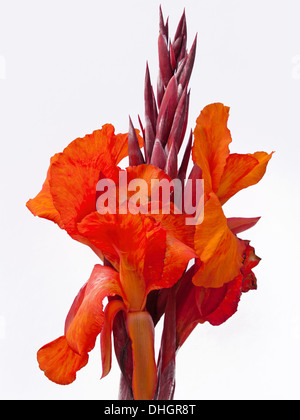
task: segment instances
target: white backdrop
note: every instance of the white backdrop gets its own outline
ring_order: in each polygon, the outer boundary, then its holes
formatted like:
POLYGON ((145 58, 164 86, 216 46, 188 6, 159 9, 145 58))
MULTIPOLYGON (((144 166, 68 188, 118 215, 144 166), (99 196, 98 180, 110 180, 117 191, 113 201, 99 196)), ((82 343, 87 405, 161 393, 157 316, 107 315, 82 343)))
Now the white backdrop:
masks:
POLYGON ((231 107, 229 125, 233 139, 231 152, 276 151, 260 184, 238 193, 224 208, 227 216, 262 216, 260 223, 240 236, 251 241, 262 261, 255 270, 258 280, 258 289, 242 296, 238 312, 221 327, 198 326, 177 356, 177 378, 176 399, 298 399, 300 395, 299 382, 300 321, 299 228, 300 52, 299 1, 295 0, 110 0, 0 1, 0 128, 1 150, 0 181, 1 196, 0 289, 0 399, 116 399, 118 395, 119 370, 115 361, 110 376, 100 381, 101 372, 99 342, 91 353, 89 364, 79 372, 75 383, 64 387, 48 381, 38 367, 35 353, 41 346, 62 334, 65 317, 76 294, 91 272, 98 258, 86 247, 76 242, 51 222, 33 217, 25 206, 26 201, 37 194, 44 180, 51 156, 60 151, 71 141, 93 131, 108 122, 113 123, 117 132, 127 132, 129 113, 137 127, 137 114, 143 115, 143 85, 146 59, 148 60, 153 83, 156 79, 157 58, 158 10, 161 3, 165 17, 169 15, 171 35, 185 7, 188 22, 189 46, 198 32, 197 55, 191 83, 191 103, 189 127, 193 127, 197 116, 205 105, 218 101, 231 107))

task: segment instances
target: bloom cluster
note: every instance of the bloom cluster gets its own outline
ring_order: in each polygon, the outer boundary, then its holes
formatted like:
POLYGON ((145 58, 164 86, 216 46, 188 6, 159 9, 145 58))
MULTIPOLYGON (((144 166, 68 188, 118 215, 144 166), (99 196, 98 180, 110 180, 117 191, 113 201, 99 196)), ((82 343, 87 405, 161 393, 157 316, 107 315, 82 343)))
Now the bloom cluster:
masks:
POLYGON ((258 182, 263 176, 272 154, 258 152, 246 154, 230 153, 231 134, 227 126, 230 108, 220 103, 213 103, 204 108, 197 119, 195 129, 187 133, 190 94, 189 83, 195 60, 197 37, 188 52, 186 16, 182 15, 173 40, 169 36, 168 20, 165 21, 160 8, 158 47, 159 67, 156 95, 152 86, 148 64, 146 68, 144 94, 145 111, 144 121, 139 117, 140 130, 135 129, 130 118, 128 134, 116 134, 113 126, 108 124, 88 135, 73 141, 61 152, 52 157, 46 179, 39 194, 26 204, 34 215, 53 221, 74 239, 90 247, 99 259, 87 281, 77 295, 66 318, 64 334, 41 348, 37 354, 39 366, 50 380, 59 384, 69 384, 75 380, 77 372, 87 364, 89 355, 100 335, 103 378, 110 372, 113 346, 121 370, 120 399, 173 399, 175 386, 175 355, 197 325, 206 322, 219 326, 236 312, 242 293, 256 288, 256 279, 252 269, 260 262, 249 242, 236 236, 256 224, 259 218, 226 218, 222 206, 237 192, 258 182), (164 322, 159 355, 155 358, 154 343, 154 328, 163 316, 164 322), (128 156, 129 166, 121 170, 120 162, 128 156), (178 153, 184 147, 181 160, 178 153), (107 305, 102 302, 108 297, 107 305))

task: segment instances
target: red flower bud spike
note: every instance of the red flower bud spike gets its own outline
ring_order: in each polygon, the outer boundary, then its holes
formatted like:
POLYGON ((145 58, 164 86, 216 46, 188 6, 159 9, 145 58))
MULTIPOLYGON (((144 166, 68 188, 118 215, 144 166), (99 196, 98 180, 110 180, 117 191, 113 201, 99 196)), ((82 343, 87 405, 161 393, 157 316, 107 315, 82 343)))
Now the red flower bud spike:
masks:
POLYGON ((165 90, 164 86, 160 72, 158 73, 157 86, 157 102, 158 108, 160 108, 161 104, 164 94, 165 90))
POLYGON ((145 142, 145 130, 142 123, 140 116, 138 114, 138 119, 140 126, 144 142, 145 142))
POLYGON ((186 128, 187 124, 188 115, 189 95, 187 92, 187 85, 181 97, 176 110, 174 117, 173 122, 170 133, 168 142, 168 146, 170 149, 170 144, 174 139, 177 152, 179 152, 185 133, 186 128))
POLYGON ((182 74, 185 67, 185 66, 188 56, 186 55, 178 64, 176 74, 176 76, 178 84, 179 84, 179 80, 182 74))
POLYGON ((163 35, 168 43, 168 19, 167 17, 166 24, 164 24, 164 20, 161 5, 159 8, 159 33, 163 35))
POLYGON ((179 84, 184 88, 188 83, 190 78, 194 63, 195 59, 196 52, 197 38, 197 34, 193 43, 189 53, 181 75, 179 80, 179 84))
POLYGON ((154 143, 155 137, 155 131, 157 119, 157 109, 154 95, 153 90, 151 83, 148 62, 146 66, 145 85, 144 92, 145 114, 145 138, 144 136, 145 144, 145 154, 146 162, 149 162, 154 143))
POLYGON ((161 105, 157 120, 157 126, 156 137, 159 138, 163 145, 166 145, 170 131, 177 106, 178 102, 178 87, 175 75, 173 76, 170 81, 165 92, 161 105))
POLYGON ((183 183, 183 181, 186 177, 187 167, 188 169, 188 164, 190 159, 190 155, 192 146, 193 135, 192 130, 191 130, 189 138, 184 154, 181 165, 178 172, 178 179, 180 179, 183 183))
POLYGON ((144 163, 144 159, 139 146, 138 140, 132 121, 130 117, 129 118, 129 122, 128 143, 128 147, 129 165, 132 166, 137 166, 144 163))
POLYGON ((167 158, 166 164, 164 170, 168 176, 172 179, 178 178, 177 177, 177 153, 175 143, 173 140, 170 151, 167 158))
POLYGON ((149 163, 150 161, 153 148, 155 139, 155 135, 151 124, 146 121, 145 136, 144 138, 145 156, 146 163, 149 163))
POLYGON ((154 166, 155 166, 161 169, 164 169, 166 164, 166 155, 163 147, 159 139, 156 139, 154 145, 153 149, 150 163, 154 166))
POLYGON ((152 87, 150 75, 148 63, 146 65, 145 83, 144 94, 145 110, 145 114, 146 118, 148 118, 151 123, 153 129, 154 129, 156 125, 157 113, 156 104, 153 91, 153 87, 152 87))
POLYGON ((201 179, 202 177, 202 169, 197 165, 199 164, 195 163, 190 173, 189 178, 189 179, 194 180, 201 179))
POLYGON ((165 87, 167 86, 173 74, 170 61, 167 42, 165 37, 161 34, 159 34, 158 42, 159 62, 159 67, 162 80, 165 87))
POLYGON ((186 50, 187 44, 187 37, 186 35, 182 37, 182 43, 180 53, 177 59, 178 64, 179 63, 186 57, 187 57, 187 48, 186 50))
MULTIPOLYGON (((167 126, 168 112, 168 106, 167 106, 164 112, 160 112, 159 115, 159 126, 157 123, 156 132, 156 138, 158 138, 162 144, 165 149, 166 138, 168 138, 168 134, 169 130, 167 126)), ((165 150, 166 152, 167 154, 167 150, 165 150)))
POLYGON ((174 73, 176 69, 176 59, 172 44, 170 44, 170 61, 172 72, 174 73))
POLYGON ((190 89, 187 94, 187 97, 185 102, 184 117, 185 117, 184 120, 182 132, 181 137, 179 137, 178 147, 178 151, 180 150, 184 137, 186 130, 188 122, 189 109, 190 95, 190 89))
POLYGON ((173 48, 175 56, 177 63, 186 55, 186 49, 187 29, 185 11, 185 9, 177 27, 173 42, 173 48))

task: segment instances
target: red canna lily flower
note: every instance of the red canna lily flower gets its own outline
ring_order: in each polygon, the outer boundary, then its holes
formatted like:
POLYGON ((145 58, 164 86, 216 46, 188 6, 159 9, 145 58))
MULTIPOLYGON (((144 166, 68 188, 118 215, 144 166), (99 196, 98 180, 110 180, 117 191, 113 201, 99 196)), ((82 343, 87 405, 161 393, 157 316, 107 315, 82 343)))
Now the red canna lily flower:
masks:
MULTIPOLYGON (((194 250, 178 240, 166 230, 162 224, 149 217, 138 214, 101 215, 96 209, 96 188, 100 172, 113 177, 121 170, 115 165, 125 154, 125 135, 115 136, 112 126, 105 126, 103 129, 83 139, 75 140, 61 154, 54 157, 41 193, 27 204, 30 210, 36 215, 47 218, 57 223, 75 239, 90 246, 98 255, 107 259, 115 269, 97 265, 85 286, 81 289, 72 306, 66 320, 64 336, 42 347, 38 353, 38 360, 47 377, 56 383, 65 384, 71 383, 76 378, 76 371, 82 368, 88 361, 88 352, 94 347, 96 338, 102 330, 101 341, 103 368, 103 377, 110 371, 111 350, 111 334, 114 318, 119 311, 124 311, 127 331, 132 343, 133 365, 132 387, 135 399, 152 399, 156 388, 156 368, 154 356, 154 328, 152 318, 145 309, 147 296, 153 290, 171 287, 180 277, 190 260, 196 256, 194 250), (103 312, 103 299, 108 296, 118 296, 120 299, 110 301, 103 312), (144 364, 144 354, 148 355, 146 372, 144 364)), ((138 176, 150 180, 149 170, 152 178, 161 176, 162 171, 150 166, 143 165, 135 168, 127 168, 130 178, 138 176)))
MULTIPOLYGON (((175 354, 196 326, 207 321, 213 325, 220 325, 236 312, 242 293, 256 288, 256 279, 252 269, 260 262, 249 242, 238 238, 238 234, 255 225, 260 218, 226 218, 222 208, 226 201, 239 191, 260 181, 272 155, 264 152, 249 154, 230 153, 231 134, 227 126, 229 108, 220 103, 212 104, 204 108, 197 120, 194 132, 190 131, 180 165, 178 155, 183 144, 187 126, 190 93, 188 86, 195 59, 197 36, 188 53, 185 12, 181 17, 173 41, 169 37, 168 20, 165 24, 161 9, 158 40, 159 66, 156 98, 152 87, 148 65, 146 69, 144 94, 145 106, 145 128, 139 116, 141 133, 135 129, 130 117, 128 134, 115 134, 114 126, 107 124, 87 136, 75 140, 61 152, 52 157, 46 179, 39 194, 26 205, 34 215, 53 221, 74 239, 90 247, 102 261, 104 265, 96 264, 89 279, 76 296, 65 321, 64 335, 42 347, 38 352, 39 365, 49 379, 56 383, 66 385, 76 380, 76 373, 88 363, 89 355, 100 333, 102 377, 106 376, 111 368, 113 335, 115 353, 121 369, 120 399, 173 399, 175 384, 175 354), (175 181, 183 182, 181 193, 187 191, 194 198, 202 195, 204 205, 197 201, 189 222, 176 204, 175 181), (159 355, 157 362, 154 352, 154 328, 164 314, 164 324, 159 355), (173 183, 166 197, 153 185, 153 181, 173 183), (129 166, 123 170, 118 165, 126 155, 129 159, 129 166), (203 179, 204 190, 192 183, 203 179), (192 171, 187 175, 191 154, 193 161, 192 171), (133 184, 139 185, 139 192, 129 187, 133 184), (102 195, 103 185, 109 189, 102 195), (103 302, 106 297, 109 302, 104 306, 103 302), (202 221, 194 225, 191 220, 202 221)), ((186 204, 188 198, 183 193, 182 204, 186 204)))

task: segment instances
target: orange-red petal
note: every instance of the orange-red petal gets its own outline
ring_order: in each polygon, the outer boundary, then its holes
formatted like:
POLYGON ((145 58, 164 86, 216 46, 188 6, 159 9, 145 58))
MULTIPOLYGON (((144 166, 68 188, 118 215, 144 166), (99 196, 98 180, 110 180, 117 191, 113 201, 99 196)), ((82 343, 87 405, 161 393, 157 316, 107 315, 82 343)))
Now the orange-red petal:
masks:
POLYGON ((230 154, 227 160, 217 193, 218 196, 222 205, 230 198, 239 191, 259 182, 265 173, 267 165, 272 155, 264 152, 257 152, 252 154, 230 154))
POLYGON ((228 144, 232 141, 230 132, 227 127, 227 123, 229 115, 229 108, 220 103, 215 103, 205 107, 202 111, 196 122, 196 127, 194 133, 194 143, 192 153, 193 161, 197 163, 202 170, 202 176, 204 180, 204 187, 206 194, 212 191, 217 192, 229 152, 228 144))
MULTIPOLYGON (((158 214, 151 214, 151 218, 143 217, 143 224, 148 226, 147 243, 147 247, 145 255, 144 274, 147 284, 146 294, 152 290, 170 287, 179 279, 186 268, 189 261, 197 256, 193 250, 194 234, 194 226, 186 224, 186 215, 182 214, 175 214, 175 207, 172 202, 167 209, 167 215, 161 211, 162 207, 161 203, 157 203, 158 214), (158 223, 154 229, 153 219, 158 223), (149 274, 152 269, 152 275, 149 274)), ((171 181, 171 179, 162 171, 150 165, 141 165, 137 167, 127 168, 128 174, 128 181, 136 177, 146 180, 150 192, 152 179, 171 181)), ((149 201, 153 196, 153 190, 151 196, 149 194, 149 201)))
POLYGON ((220 202, 215 194, 211 193, 204 207, 204 218, 202 224, 196 226, 195 241, 195 249, 202 263, 199 269, 193 279, 194 284, 198 286, 211 287, 220 287, 224 284, 230 281, 238 275, 243 262, 244 245, 230 230, 227 224, 227 220, 223 212, 220 202))
POLYGON ((164 262, 164 268, 163 272, 162 277, 159 283, 151 290, 160 288, 171 287, 179 280, 185 271, 188 265, 189 261, 197 257, 196 252, 191 248, 171 235, 167 235, 167 243, 166 254, 164 262))
POLYGON ((227 223, 230 230, 235 234, 241 233, 242 232, 252 227, 259 221, 260 217, 250 218, 236 218, 232 217, 234 218, 227 218, 227 223))
POLYGON ((100 130, 95 131, 91 134, 73 141, 69 145, 59 156, 50 168, 50 190, 53 200, 54 205, 60 214, 64 227, 70 235, 78 239, 77 223, 90 213, 96 210, 96 189, 100 176, 100 171, 105 177, 110 177, 117 171, 116 164, 117 147, 122 146, 126 139, 126 134, 115 135, 113 126, 107 124, 100 130))
MULTIPOLYGON (((62 153, 57 154, 52 158, 46 180, 40 193, 33 199, 28 201, 27 206, 33 214, 53 221, 66 230, 73 238, 89 245, 78 233, 76 223, 91 212, 96 210, 96 187, 101 175, 110 179, 116 177, 118 173, 117 164, 128 155, 128 134, 115 134, 113 125, 107 124, 83 138, 78 138, 69 144, 62 153)), ((136 131, 140 147, 144 142, 136 131)))
MULTIPOLYGON (((109 260, 120 273, 120 283, 123 291, 122 297, 126 305, 132 309, 133 304, 136 310, 140 310, 145 301, 146 295, 146 285, 143 276, 144 262, 147 238, 147 232, 145 222, 145 218, 139 214, 135 215, 129 214, 109 214, 101 215, 96 211, 85 218, 78 226, 80 233, 104 253, 105 257, 109 260)), ((151 226, 155 227, 153 221, 151 226)))
POLYGON ((104 215, 94 212, 83 220, 78 226, 80 234, 86 237, 96 247, 101 250, 104 254, 120 273, 120 280, 123 293, 122 297, 128 308, 132 310, 140 310, 144 307, 147 294, 152 290, 170 287, 179 280, 189 261, 197 256, 193 249, 171 235, 157 222, 153 218, 138 214, 114 215, 108 214, 104 215))
POLYGON ((65 335, 60 337, 44 346, 39 350, 37 355, 40 368, 45 371, 45 375, 54 382, 61 384, 68 384, 72 382, 76 379, 76 372, 87 364, 88 360, 88 353, 94 346, 97 335, 101 332, 104 320, 103 307, 103 299, 107 296, 113 296, 120 293, 118 278, 118 274, 112 268, 96 265, 89 280, 81 289, 74 301, 67 316, 65 326, 65 335))
POLYGON ((167 232, 169 237, 171 236, 191 248, 194 246, 194 242, 195 226, 193 225, 186 224, 187 216, 184 214, 174 214, 174 206, 171 210, 170 214, 158 214, 153 216, 167 232))
POLYGON ((70 346, 69 346, 65 336, 62 336, 57 339, 47 344, 40 349, 37 354, 37 357, 40 369, 44 371, 45 375, 52 381, 58 384, 65 385, 72 383, 76 378, 76 372, 86 365, 89 357, 87 353, 80 355, 74 352, 70 346))
POLYGON ((96 338, 102 329, 104 318, 102 301, 107 296, 121 295, 119 283, 119 276, 116 271, 108 267, 96 265, 84 290, 84 296, 80 295, 80 306, 75 298, 74 304, 76 309, 71 308, 72 317, 67 317, 68 323, 67 330, 65 334, 69 345, 76 353, 81 354, 87 353, 94 348, 96 338))
POLYGON ((199 313, 199 322, 203 323, 206 321, 213 325, 220 325, 223 323, 237 311, 239 301, 241 296, 242 290, 243 275, 241 273, 232 280, 219 288, 213 288, 195 287, 195 298, 199 313))
POLYGON ((260 263, 260 259, 255 253, 254 247, 250 246, 250 241, 243 241, 246 247, 245 250, 245 259, 241 271, 243 275, 243 283, 242 292, 247 292, 250 290, 257 289, 257 282, 255 274, 252 272, 252 268, 253 268, 258 265, 259 261, 260 263))
POLYGON ((39 193, 35 198, 29 200, 26 204, 27 208, 31 211, 33 215, 50 220, 59 225, 59 227, 63 228, 63 224, 59 213, 55 207, 53 203, 52 194, 51 196, 49 181, 50 173, 50 169, 53 163, 60 157, 58 153, 51 158, 50 162, 50 166, 48 170, 46 179, 42 187, 42 189, 39 193))

